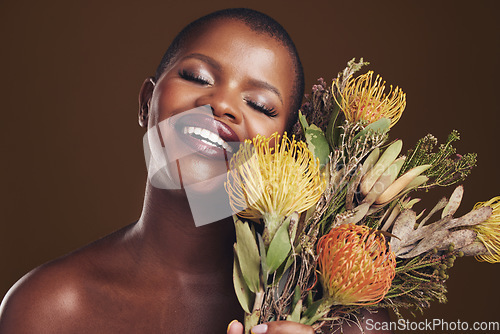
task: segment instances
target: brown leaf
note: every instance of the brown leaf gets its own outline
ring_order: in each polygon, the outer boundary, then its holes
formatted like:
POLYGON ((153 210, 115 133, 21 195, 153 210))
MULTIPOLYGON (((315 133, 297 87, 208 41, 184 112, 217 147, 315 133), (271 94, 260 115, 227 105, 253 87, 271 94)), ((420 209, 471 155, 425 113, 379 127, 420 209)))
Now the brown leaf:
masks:
POLYGON ((464 191, 463 186, 459 185, 461 186, 456 187, 449 199, 448 203, 445 207, 442 212, 441 218, 443 218, 448 215, 453 216, 453 215, 457 210, 460 206, 464 191))
POLYGON ((411 258, 417 256, 430 250, 440 245, 449 238, 450 234, 449 230, 441 230, 434 233, 428 235, 421 241, 408 253, 403 255, 396 253, 397 256, 401 258, 411 258))
POLYGON ((463 252, 465 256, 474 256, 478 255, 487 254, 488 252, 487 248, 481 243, 482 242, 476 241, 463 247, 459 249, 459 250, 463 252))
POLYGON ((397 253, 401 247, 405 244, 406 240, 410 235, 410 233, 414 230, 414 226, 416 222, 416 213, 412 210, 407 209, 403 210, 394 223, 393 230, 392 228, 392 233, 399 238, 392 237, 390 242, 392 251, 397 253))
POLYGON ((445 225, 445 228, 449 229, 461 226, 471 226, 476 225, 484 221, 490 217, 492 213, 491 207, 484 207, 471 211, 462 217, 453 219, 445 225))

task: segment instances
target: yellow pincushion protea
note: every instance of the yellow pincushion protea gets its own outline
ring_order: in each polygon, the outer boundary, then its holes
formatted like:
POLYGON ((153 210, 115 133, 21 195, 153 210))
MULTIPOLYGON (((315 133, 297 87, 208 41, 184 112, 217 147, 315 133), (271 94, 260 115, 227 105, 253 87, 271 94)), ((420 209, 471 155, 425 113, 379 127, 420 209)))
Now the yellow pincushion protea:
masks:
POLYGON ((319 240, 317 247, 319 268, 323 285, 335 305, 368 305, 380 302, 388 292, 395 274, 396 261, 394 252, 391 251, 385 240, 384 236, 363 225, 345 224, 333 229, 319 240))
POLYGON ((263 219, 272 237, 284 218, 296 211, 300 213, 307 210, 317 203, 326 186, 326 182, 320 171, 319 162, 314 159, 313 155, 304 142, 297 142, 294 137, 290 140, 285 133, 280 141, 280 135, 276 133, 268 138, 259 135, 252 140, 246 140, 238 152, 232 157, 228 174, 228 181, 225 186, 230 198, 230 203, 233 210, 239 217, 255 220, 263 219))
POLYGON ((497 196, 486 202, 480 202, 475 205, 474 209, 488 206, 492 208, 492 214, 488 219, 473 227, 477 234, 477 238, 482 242, 488 251, 488 254, 477 255, 476 259, 480 261, 486 261, 492 263, 500 262, 500 196, 497 196))
MULTIPOLYGON (((406 95, 398 86, 393 90, 391 85, 388 93, 384 94, 385 88, 385 82, 378 74, 373 81, 373 72, 369 70, 366 74, 350 79, 345 87, 341 92, 341 101, 337 101, 345 115, 346 119, 351 122, 356 122, 363 120, 372 123, 382 118, 386 118, 391 120, 390 127, 394 126, 401 116, 406 106, 406 95)), ((338 81, 334 81, 332 85, 338 85, 338 81)))

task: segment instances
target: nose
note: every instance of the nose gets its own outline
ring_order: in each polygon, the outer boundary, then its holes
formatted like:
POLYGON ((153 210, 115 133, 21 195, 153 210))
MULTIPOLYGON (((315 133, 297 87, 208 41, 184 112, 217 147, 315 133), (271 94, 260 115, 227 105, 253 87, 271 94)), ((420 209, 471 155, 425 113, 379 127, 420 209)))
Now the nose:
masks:
POLYGON ((196 104, 198 106, 206 105, 210 105, 212 109, 213 114, 219 118, 228 120, 235 124, 239 124, 242 120, 242 114, 239 108, 240 98, 238 94, 228 89, 223 89, 221 88, 216 90, 215 89, 211 91, 197 99, 196 104))

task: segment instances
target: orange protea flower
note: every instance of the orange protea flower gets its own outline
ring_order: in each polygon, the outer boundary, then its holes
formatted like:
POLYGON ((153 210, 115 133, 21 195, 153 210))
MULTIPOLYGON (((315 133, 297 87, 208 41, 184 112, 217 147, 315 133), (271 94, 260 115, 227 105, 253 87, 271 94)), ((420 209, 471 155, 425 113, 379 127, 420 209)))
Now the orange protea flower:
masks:
POLYGON ((487 206, 491 207, 493 211, 490 217, 486 220, 473 227, 477 234, 477 237, 484 245, 488 251, 488 254, 477 255, 476 259, 480 261, 486 261, 492 263, 500 262, 500 196, 497 196, 486 202, 477 203, 473 208, 476 209, 487 206))
MULTIPOLYGON (((385 82, 378 74, 373 81, 373 72, 370 71, 365 74, 357 77, 349 79, 344 89, 340 92, 341 100, 337 102, 344 113, 347 120, 351 122, 356 122, 363 120, 372 123, 382 118, 387 118, 391 120, 391 127, 397 123, 406 106, 406 96, 398 86, 393 90, 391 84, 388 94, 384 94, 385 88, 385 82)), ((338 80, 334 80, 333 85, 339 85, 338 80)))
POLYGON ((395 256, 386 242, 384 236, 364 225, 346 224, 333 229, 319 240, 317 248, 319 256, 318 261, 323 285, 334 304, 345 305, 370 305, 381 301, 388 291, 395 274, 396 261, 395 256))
POLYGON ((304 142, 297 142, 294 138, 290 140, 285 133, 280 141, 280 135, 276 133, 268 138, 258 135, 251 141, 247 139, 238 152, 232 157, 228 174, 228 181, 225 185, 230 198, 231 208, 241 217, 254 220, 258 220, 262 218, 272 237, 284 219, 294 212, 300 213, 307 210, 318 202, 326 186, 326 180, 321 174, 318 160, 314 158, 312 153, 304 142))

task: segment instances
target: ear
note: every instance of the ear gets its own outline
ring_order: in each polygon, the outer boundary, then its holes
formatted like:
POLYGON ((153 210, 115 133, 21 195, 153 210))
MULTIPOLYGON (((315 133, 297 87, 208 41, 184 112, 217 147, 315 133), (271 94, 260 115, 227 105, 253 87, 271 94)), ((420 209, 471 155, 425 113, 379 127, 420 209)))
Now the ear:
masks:
POLYGON ((155 85, 154 76, 146 78, 141 87, 139 97, 139 108, 138 119, 140 126, 146 128, 148 124, 149 111, 150 103, 155 85))

